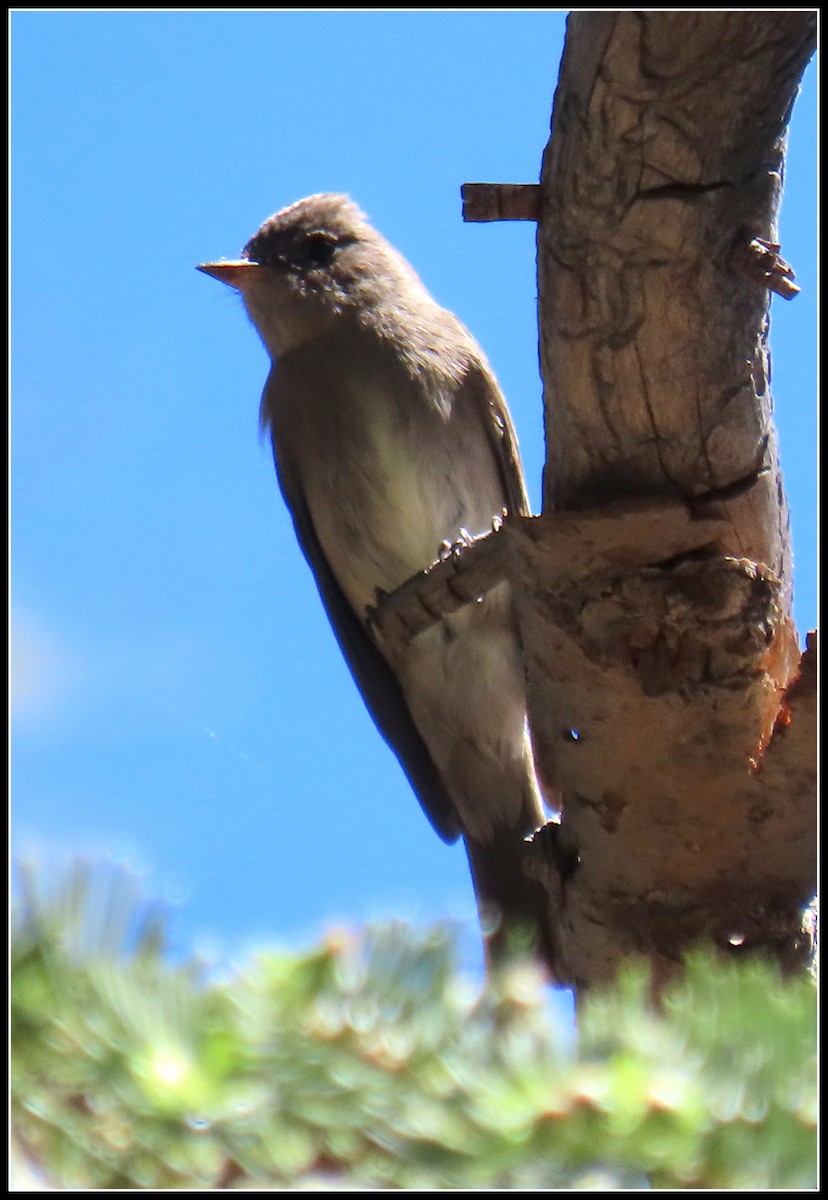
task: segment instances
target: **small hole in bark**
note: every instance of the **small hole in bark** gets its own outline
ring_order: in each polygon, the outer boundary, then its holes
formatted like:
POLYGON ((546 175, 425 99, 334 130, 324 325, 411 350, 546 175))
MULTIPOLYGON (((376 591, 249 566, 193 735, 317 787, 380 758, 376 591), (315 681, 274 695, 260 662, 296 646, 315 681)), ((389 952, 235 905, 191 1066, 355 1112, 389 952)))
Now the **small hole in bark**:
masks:
POLYGON ((735 932, 728 935, 728 944, 734 947, 738 947, 744 944, 745 940, 745 935, 742 933, 735 932))
POLYGON ((582 739, 582 735, 580 731, 574 728, 570 728, 564 732, 563 737, 565 741, 576 743, 580 742, 582 739))

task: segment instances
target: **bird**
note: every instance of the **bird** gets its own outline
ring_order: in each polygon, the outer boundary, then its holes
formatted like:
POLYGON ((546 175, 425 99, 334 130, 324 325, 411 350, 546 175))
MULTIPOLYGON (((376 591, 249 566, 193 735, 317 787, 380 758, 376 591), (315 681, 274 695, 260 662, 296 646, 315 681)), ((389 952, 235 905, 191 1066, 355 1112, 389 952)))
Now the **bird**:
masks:
POLYGON ((394 752, 433 828, 446 843, 463 838, 488 955, 496 961, 517 950, 530 953, 544 935, 544 891, 521 871, 524 841, 547 821, 528 728, 525 667, 511 596, 506 582, 403 643, 389 641, 369 618, 378 594, 389 593, 437 559, 441 545, 488 532, 500 514, 530 514, 514 423, 484 352, 457 317, 436 303, 412 267, 346 194, 318 193, 290 204, 265 220, 236 259, 200 263, 197 269, 237 290, 272 363, 260 404, 260 428, 270 436, 278 482, 335 636, 378 730, 394 752))

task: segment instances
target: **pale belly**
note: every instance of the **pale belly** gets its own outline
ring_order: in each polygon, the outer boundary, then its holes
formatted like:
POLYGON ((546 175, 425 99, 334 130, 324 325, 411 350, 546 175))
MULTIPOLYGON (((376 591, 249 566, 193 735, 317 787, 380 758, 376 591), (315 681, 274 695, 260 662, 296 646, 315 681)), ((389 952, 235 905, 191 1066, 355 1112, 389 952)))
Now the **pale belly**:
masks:
POLYGON ((444 431, 441 439, 374 437, 368 458, 358 454, 340 456, 327 470, 318 471, 307 489, 314 524, 329 563, 355 610, 361 615, 374 600, 377 587, 389 592, 437 559, 442 541, 456 541, 464 529, 473 536, 487 531, 505 503, 492 453, 482 435, 478 446, 461 445, 447 439, 444 431))

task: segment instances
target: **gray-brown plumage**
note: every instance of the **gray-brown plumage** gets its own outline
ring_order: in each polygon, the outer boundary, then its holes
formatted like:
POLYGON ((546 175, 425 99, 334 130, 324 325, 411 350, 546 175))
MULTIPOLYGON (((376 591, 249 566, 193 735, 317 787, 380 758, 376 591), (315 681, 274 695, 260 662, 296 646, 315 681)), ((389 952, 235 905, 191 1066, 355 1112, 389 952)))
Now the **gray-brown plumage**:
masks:
POLYGON ((384 643, 365 620, 378 588, 389 592, 436 559, 441 542, 489 530, 495 513, 528 511, 514 430, 504 401, 482 351, 459 321, 433 301, 415 273, 345 196, 320 193, 272 215, 245 247, 241 261, 204 264, 199 269, 237 288, 273 362, 261 402, 261 423, 270 430, 280 486, 336 636, 376 725, 395 752, 436 832, 448 841, 464 837, 481 911, 487 925, 536 924, 535 906, 543 901, 517 870, 521 840, 544 822, 527 732, 524 671, 507 588, 501 584, 480 603, 464 607, 400 647, 384 643))

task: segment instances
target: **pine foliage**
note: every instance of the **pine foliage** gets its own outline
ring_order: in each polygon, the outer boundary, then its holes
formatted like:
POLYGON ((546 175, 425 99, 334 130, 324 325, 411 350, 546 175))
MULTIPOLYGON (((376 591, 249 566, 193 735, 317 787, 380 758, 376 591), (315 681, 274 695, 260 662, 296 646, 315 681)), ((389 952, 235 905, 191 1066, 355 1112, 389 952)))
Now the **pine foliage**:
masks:
POLYGON ((629 968, 612 992, 585 1000, 575 1036, 563 1036, 542 982, 529 965, 516 965, 482 991, 459 974, 454 936, 448 928, 413 929, 398 922, 356 933, 338 932, 307 953, 267 951, 231 980, 215 980, 195 962, 174 965, 164 947, 163 923, 118 870, 79 866, 48 890, 35 874, 22 875, 12 925, 12 1116, 17 1167, 33 1169, 42 1186, 65 1188, 509 1188, 813 1188, 816 1184, 816 995, 811 978, 781 979, 773 968, 752 960, 721 962, 701 953, 689 958, 684 979, 654 1009, 643 969, 629 968))

